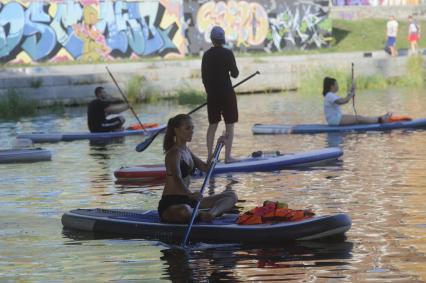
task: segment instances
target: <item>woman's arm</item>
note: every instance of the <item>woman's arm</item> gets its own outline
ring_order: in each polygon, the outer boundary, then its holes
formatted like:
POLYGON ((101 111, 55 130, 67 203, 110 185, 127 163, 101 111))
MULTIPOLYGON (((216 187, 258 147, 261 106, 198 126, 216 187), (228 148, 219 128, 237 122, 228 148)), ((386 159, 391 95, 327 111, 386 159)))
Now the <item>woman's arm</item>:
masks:
POLYGON ((355 94, 355 85, 353 84, 350 89, 345 98, 340 98, 336 100, 335 101, 336 104, 341 105, 348 103, 354 96, 355 94))
POLYGON ((167 177, 170 177, 173 181, 173 187, 182 192, 190 196, 192 195, 192 193, 186 185, 182 177, 180 167, 181 154, 179 150, 175 149, 171 149, 166 155, 165 159, 166 173, 167 177))
POLYGON ((195 167, 204 172, 208 171, 208 165, 210 162, 211 158, 210 156, 207 162, 205 162, 203 161, 195 155, 190 151, 192 158, 194 162, 195 167))
MULTIPOLYGON (((213 157, 214 152, 210 157, 209 155, 207 162, 202 161, 202 160, 192 153, 193 152, 189 150, 191 154, 192 158, 194 162, 195 167, 204 172, 207 172, 209 168, 209 166, 213 157)), ((226 140, 226 136, 222 135, 218 138, 217 143, 224 143, 226 140)))
POLYGON ((336 104, 341 105, 348 103, 352 98, 353 97, 353 93, 348 93, 346 97, 344 98, 340 98, 336 100, 335 101, 336 104))

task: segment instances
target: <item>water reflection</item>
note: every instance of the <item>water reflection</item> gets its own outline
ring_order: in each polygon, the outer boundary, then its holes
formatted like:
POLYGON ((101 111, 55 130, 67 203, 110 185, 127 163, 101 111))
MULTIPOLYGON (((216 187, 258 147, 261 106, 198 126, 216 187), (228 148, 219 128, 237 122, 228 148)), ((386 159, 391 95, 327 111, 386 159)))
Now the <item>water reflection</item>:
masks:
POLYGON ((343 134, 341 133, 327 133, 327 146, 330 147, 340 147, 343 142, 343 134))
POLYGON ((353 243, 348 241, 334 242, 299 242, 275 246, 228 246, 214 245, 213 247, 203 244, 185 249, 173 248, 161 250, 163 254, 161 258, 165 263, 163 278, 176 282, 213 282, 223 280, 229 280, 233 282, 265 281, 307 280, 314 272, 318 272, 317 279, 324 279, 335 280, 350 279, 345 275, 339 275, 339 271, 347 269, 350 264, 348 260, 352 258, 353 243), (307 268, 312 270, 309 275, 306 271, 307 268), (260 268, 266 271, 260 272, 260 268))
POLYGON ((108 139, 90 140, 89 143, 92 149, 93 148, 98 149, 102 148, 107 149, 108 144, 109 145, 118 144, 123 144, 125 140, 125 137, 117 137, 115 138, 108 139))

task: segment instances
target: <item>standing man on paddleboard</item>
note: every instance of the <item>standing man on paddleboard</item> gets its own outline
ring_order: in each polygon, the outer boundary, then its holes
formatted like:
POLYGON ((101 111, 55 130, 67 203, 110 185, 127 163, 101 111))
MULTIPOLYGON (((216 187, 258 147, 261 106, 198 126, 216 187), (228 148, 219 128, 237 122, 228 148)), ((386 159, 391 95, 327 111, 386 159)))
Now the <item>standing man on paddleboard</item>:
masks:
POLYGON ((238 112, 236 95, 233 89, 230 77, 237 78, 239 74, 234 55, 232 51, 223 47, 225 43, 225 32, 221 27, 216 26, 212 28, 210 36, 213 46, 204 53, 202 60, 202 79, 207 95, 207 106, 209 125, 206 137, 207 141, 208 157, 212 154, 215 135, 217 128, 222 116, 225 122, 226 128, 225 157, 225 162, 227 163, 239 161, 231 156, 231 152, 234 134, 234 125, 238 120, 238 112))
POLYGON ((95 90, 96 99, 92 100, 88 105, 87 115, 88 117, 88 125, 90 132, 103 132, 118 131, 123 129, 122 127, 126 119, 122 116, 118 116, 107 120, 107 116, 111 114, 117 114, 129 109, 129 104, 123 104, 113 105, 108 98, 108 94, 103 87, 97 87, 95 90))

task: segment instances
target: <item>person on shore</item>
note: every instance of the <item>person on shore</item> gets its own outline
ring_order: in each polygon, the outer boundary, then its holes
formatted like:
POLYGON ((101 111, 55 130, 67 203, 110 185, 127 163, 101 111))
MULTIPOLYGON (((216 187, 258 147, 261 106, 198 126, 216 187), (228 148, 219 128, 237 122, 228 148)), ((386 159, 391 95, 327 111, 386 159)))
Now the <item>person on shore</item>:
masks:
POLYGON ((386 26, 386 32, 387 38, 386 47, 390 49, 390 53, 393 57, 397 56, 396 41, 398 30, 398 23, 395 18, 394 16, 390 16, 386 26))
POLYGON ((222 116, 224 120, 226 129, 225 158, 225 163, 229 163, 239 161, 232 157, 231 153, 234 135, 234 125, 238 120, 238 111, 236 95, 232 86, 230 75, 234 78, 237 78, 239 74, 234 55, 232 51, 223 47, 225 43, 225 32, 221 27, 215 26, 211 31, 210 37, 214 46, 205 52, 202 59, 202 79, 207 95, 207 107, 209 124, 206 136, 207 143, 208 157, 212 154, 215 135, 217 128, 222 116))
POLYGON ((115 105, 113 105, 108 98, 109 96, 103 87, 97 87, 95 90, 95 94, 96 98, 89 103, 87 111, 88 121, 88 127, 91 132, 103 132, 118 131, 123 130, 123 125, 126 119, 122 116, 118 116, 107 120, 107 116, 111 114, 118 114, 128 109, 129 109, 129 105, 124 103, 115 105))
POLYGON ((409 16, 408 19, 409 23, 408 30, 408 39, 410 43, 411 54, 415 54, 417 53, 418 43, 419 39, 420 41, 420 27, 416 20, 411 16, 409 16))
POLYGON ((387 113, 381 116, 375 116, 371 117, 358 115, 342 114, 340 106, 347 103, 354 97, 355 93, 355 83, 353 83, 350 90, 345 98, 343 98, 337 95, 339 88, 337 81, 333 78, 325 77, 323 83, 323 91, 322 93, 324 97, 324 112, 327 123, 331 126, 353 125, 356 124, 364 124, 387 123, 392 114, 391 113, 387 113))
MULTIPOLYGON (((161 221, 172 223, 188 223, 191 217, 193 208, 197 205, 197 201, 201 199, 200 205, 200 209, 210 209, 206 211, 200 211, 196 217, 200 220, 209 222, 224 212, 231 210, 237 201, 237 195, 232 191, 227 191, 202 198, 198 191, 194 192, 190 191, 190 176, 194 169, 197 168, 202 171, 206 172, 212 156, 210 156, 207 163, 198 158, 188 147, 186 143, 191 142, 194 130, 194 126, 191 117, 186 114, 180 114, 168 120, 167 128, 164 139, 163 148, 165 153, 166 181, 160 202, 158 206, 158 211, 161 221)), ((226 141, 225 137, 221 136, 217 142, 226 141)))

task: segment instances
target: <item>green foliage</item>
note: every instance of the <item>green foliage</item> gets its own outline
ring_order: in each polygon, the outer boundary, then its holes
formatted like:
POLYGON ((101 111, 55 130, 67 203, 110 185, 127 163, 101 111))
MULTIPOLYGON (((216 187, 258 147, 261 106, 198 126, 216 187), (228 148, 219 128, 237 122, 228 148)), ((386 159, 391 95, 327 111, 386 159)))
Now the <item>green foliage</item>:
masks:
POLYGON ((15 120, 21 117, 30 116, 36 114, 38 105, 37 101, 30 99, 26 98, 22 95, 12 89, 7 92, 5 96, 0 96, 0 119, 10 119, 15 120))
POLYGON ((381 75, 372 75, 368 76, 357 76, 356 79, 356 86, 357 90, 370 89, 382 89, 387 87, 388 85, 387 81, 385 77, 381 75))
POLYGON ((317 68, 319 69, 314 69, 303 76, 301 76, 301 80, 299 82, 299 93, 305 95, 309 94, 310 95, 321 95, 323 86, 323 81, 325 77, 330 77, 334 78, 338 81, 341 92, 345 92, 350 84, 351 78, 350 70, 343 70, 328 68, 317 68))
POLYGON ((206 97, 204 93, 200 91, 187 87, 186 87, 179 89, 177 92, 178 103, 181 104, 200 104, 205 102, 206 101, 206 97))
MULTIPOLYGON (((349 88, 351 84, 351 75, 350 70, 320 68, 312 71, 302 78, 299 83, 299 92, 303 94, 322 94, 323 81, 325 77, 331 77, 336 79, 339 84, 339 88, 341 93, 346 93, 349 88)), ((356 76, 356 90, 371 89, 377 89, 386 88, 388 85, 387 80, 383 76, 379 75, 374 75, 370 76, 356 76)))
POLYGON ((144 102, 153 103, 159 101, 159 90, 148 83, 147 79, 143 76, 134 76, 127 82, 126 91, 127 97, 130 102, 144 102))
POLYGON ((142 92, 141 93, 142 87, 142 85, 145 80, 145 77, 141 76, 133 76, 127 83, 126 87, 126 91, 127 99, 131 102, 136 102, 140 100, 141 100, 142 92))
MULTIPOLYGON (((371 89, 382 89, 390 86, 409 87, 424 87, 426 74, 424 70, 424 60, 422 56, 411 56, 407 61, 406 74, 400 77, 394 78, 386 78, 382 75, 372 75, 368 76, 358 75, 356 77, 356 90, 371 89)), ((301 78, 299 82, 299 92, 303 94, 320 94, 322 91, 323 78, 328 77, 334 77, 339 83, 340 92, 345 93, 350 85, 351 83, 351 75, 348 67, 348 70, 325 68, 317 68, 319 69, 314 69, 301 78)))
POLYGON ((390 79, 388 83, 392 85, 403 87, 420 87, 424 86, 425 82, 424 60, 422 56, 412 56, 407 60, 406 67, 406 75, 396 78, 390 79))
POLYGON ((324 30, 332 32, 332 25, 333 21, 332 21, 331 17, 329 17, 319 23, 319 27, 323 30, 324 30))

